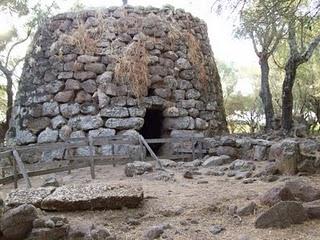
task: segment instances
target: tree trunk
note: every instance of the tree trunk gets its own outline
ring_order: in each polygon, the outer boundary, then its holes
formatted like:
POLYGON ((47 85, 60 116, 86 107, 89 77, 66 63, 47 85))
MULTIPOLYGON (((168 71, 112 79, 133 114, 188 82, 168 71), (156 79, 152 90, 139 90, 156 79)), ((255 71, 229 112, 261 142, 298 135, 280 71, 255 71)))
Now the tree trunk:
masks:
POLYGON ((285 68, 285 72, 286 72, 284 81, 282 87, 282 128, 287 134, 291 130, 293 121, 292 119, 293 101, 292 89, 293 89, 297 69, 298 65, 297 66, 295 59, 294 61, 294 57, 290 57, 287 63, 285 68))
POLYGON ((6 123, 7 129, 9 128, 9 124, 11 117, 12 114, 13 98, 12 86, 13 87, 12 75, 6 75, 7 81, 6 91, 7 95, 7 106, 6 119, 6 123))
POLYGON ((260 97, 261 97, 264 109, 266 125, 265 129, 267 130, 267 131, 272 129, 273 122, 274 116, 274 112, 272 100, 272 97, 269 85, 269 70, 268 57, 266 54, 262 54, 259 61, 261 72, 261 86, 260 97))

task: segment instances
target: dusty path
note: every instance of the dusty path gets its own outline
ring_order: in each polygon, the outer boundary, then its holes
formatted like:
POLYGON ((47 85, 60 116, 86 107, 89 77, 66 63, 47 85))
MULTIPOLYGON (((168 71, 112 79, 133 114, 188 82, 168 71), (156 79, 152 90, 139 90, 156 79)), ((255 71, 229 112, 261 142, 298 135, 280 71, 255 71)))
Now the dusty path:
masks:
MULTIPOLYGON (((273 186, 282 182, 286 177, 280 178, 277 182, 269 183, 259 181, 249 184, 243 184, 241 180, 237 180, 224 176, 195 175, 193 179, 183 179, 183 173, 185 169, 171 168, 167 171, 174 174, 175 181, 167 181, 156 180, 155 177, 159 176, 159 171, 131 178, 127 178, 124 174, 124 166, 105 166, 97 168, 97 180, 91 180, 89 169, 74 170, 70 176, 65 173, 58 174, 57 177, 63 184, 105 182, 142 183, 145 194, 145 202, 139 209, 108 211, 89 211, 69 213, 46 213, 53 215, 63 215, 68 217, 69 221, 75 223, 88 224, 92 223, 104 225, 120 239, 143 239, 143 233, 151 226, 162 224, 169 224, 169 229, 162 235, 162 239, 195 239, 204 240, 208 239, 263 240, 320 240, 320 220, 308 221, 302 225, 295 225, 286 229, 269 229, 263 230, 254 228, 253 224, 255 216, 236 218, 228 214, 228 209, 230 205, 242 206, 273 186), (222 225, 226 230, 217 235, 213 235, 209 230, 211 226, 217 224, 222 225)), ((32 181, 34 187, 40 186, 45 177, 34 177, 32 181)), ((7 185, 1 187, 2 194, 6 194, 13 186, 7 185)), ((307 177, 314 183, 319 182, 320 176, 307 177)), ((257 214, 264 208, 260 206, 257 214)), ((19 186, 23 187, 22 179, 19 186)), ((204 169, 199 168, 200 172, 204 169)))

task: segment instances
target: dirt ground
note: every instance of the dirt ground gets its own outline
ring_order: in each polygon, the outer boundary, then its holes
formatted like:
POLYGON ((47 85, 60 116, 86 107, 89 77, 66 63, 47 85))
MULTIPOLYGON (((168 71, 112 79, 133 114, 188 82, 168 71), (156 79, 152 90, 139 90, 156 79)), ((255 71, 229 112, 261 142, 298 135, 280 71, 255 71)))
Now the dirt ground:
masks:
MULTIPOLYGON (((224 176, 195 175, 193 179, 182 178, 185 168, 168 168, 168 172, 173 173, 175 181, 168 181, 156 180, 155 177, 159 175, 159 171, 129 178, 124 175, 124 166, 102 166, 96 168, 96 179, 91 181, 89 168, 72 171, 71 175, 64 173, 55 175, 62 184, 104 183, 119 182, 128 184, 133 183, 139 183, 143 186, 145 199, 141 207, 137 209, 127 209, 107 211, 93 211, 58 213, 45 213, 49 215, 62 215, 68 218, 72 224, 100 224, 106 226, 118 239, 129 240, 143 239, 143 234, 152 226, 163 224, 170 224, 160 239, 171 239, 180 240, 184 239, 201 240, 213 239, 228 240, 314 240, 320 239, 320 220, 308 221, 301 225, 294 225, 286 229, 254 229, 255 215, 240 218, 229 215, 228 210, 229 206, 234 204, 240 207, 256 199, 258 195, 263 193, 275 185, 283 183, 289 177, 281 177, 278 181, 271 183, 263 182, 259 180, 250 184, 245 184, 240 180, 224 176), (209 230, 211 225, 221 224, 226 230, 214 236, 209 230)), ((31 178, 34 187, 40 186, 47 176, 31 178)), ((320 181, 320 176, 314 175, 309 177, 301 177, 315 184, 320 181)), ((3 196, 12 189, 13 185, 0 186, 3 196)), ((24 183, 21 179, 18 187, 23 187, 24 183)), ((264 210, 260 205, 257 214, 264 210)), ((258 163, 258 169, 264 164, 258 163)), ((200 173, 204 169, 199 168, 200 173)))

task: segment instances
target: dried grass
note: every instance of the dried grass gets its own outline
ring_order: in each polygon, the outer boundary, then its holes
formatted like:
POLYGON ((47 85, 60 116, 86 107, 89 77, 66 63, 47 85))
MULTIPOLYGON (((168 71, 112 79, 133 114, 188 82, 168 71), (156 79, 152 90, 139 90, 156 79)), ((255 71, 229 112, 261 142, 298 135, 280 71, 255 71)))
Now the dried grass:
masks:
POLYGON ((122 56, 117 63, 115 69, 115 78, 121 82, 129 85, 134 96, 140 98, 147 95, 151 82, 149 78, 148 69, 149 58, 148 57, 148 53, 145 47, 145 43, 141 41, 137 41, 130 44, 124 52, 122 56))
POLYGON ((207 77, 205 58, 203 55, 200 43, 198 39, 196 39, 194 35, 189 32, 188 31, 185 35, 185 39, 188 46, 188 57, 191 63, 195 66, 198 78, 201 83, 201 86, 203 86, 203 90, 207 91, 208 89, 208 75, 207 77))
POLYGON ((65 33, 63 36, 63 41, 64 41, 69 44, 75 46, 75 47, 80 53, 85 54, 89 54, 93 55, 97 50, 97 46, 98 42, 102 40, 106 25, 101 12, 97 12, 95 17, 98 21, 97 27, 90 29, 87 28, 82 18, 78 16, 76 19, 76 25, 75 29, 72 30, 70 34, 66 35, 65 33))
POLYGON ((195 68, 196 74, 201 84, 203 90, 206 92, 208 91, 209 80, 207 75, 206 66, 206 61, 201 48, 200 41, 190 32, 191 31, 178 29, 178 28, 171 24, 169 28, 168 37, 169 42, 172 48, 177 42, 177 41, 181 40, 185 41, 188 47, 188 58, 194 67, 195 68))

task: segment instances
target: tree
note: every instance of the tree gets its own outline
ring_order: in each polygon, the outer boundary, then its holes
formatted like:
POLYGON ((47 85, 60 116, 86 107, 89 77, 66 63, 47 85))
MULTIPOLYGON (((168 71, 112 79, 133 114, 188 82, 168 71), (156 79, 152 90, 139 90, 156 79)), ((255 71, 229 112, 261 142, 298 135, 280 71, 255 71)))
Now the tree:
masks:
POLYGON ((282 87, 282 126, 283 130, 287 133, 291 130, 293 118, 292 119, 293 101, 293 97, 292 90, 295 83, 297 71, 298 67, 303 64, 307 62, 311 57, 314 51, 318 45, 320 41, 320 29, 310 41, 306 47, 303 38, 305 36, 301 36, 300 44, 298 44, 297 37, 297 30, 299 27, 304 31, 306 26, 307 26, 303 19, 298 16, 292 15, 288 23, 288 36, 289 56, 286 62, 285 69, 285 76, 282 87))
POLYGON ((25 25, 25 36, 21 37, 18 33, 17 29, 13 28, 5 35, 0 38, 0 71, 6 79, 6 91, 7 99, 6 106, 7 108, 6 113, 6 117, 4 125, 6 129, 8 128, 12 113, 13 99, 13 86, 14 78, 18 78, 15 73, 15 72, 18 67, 24 60, 24 56, 18 56, 18 57, 14 55, 14 50, 19 46, 27 41, 33 32, 34 29, 40 24, 49 16, 53 9, 57 7, 54 1, 50 6, 42 6, 40 2, 29 8, 26 0, 18 0, 14 1, 0 1, 0 8, 4 11, 6 11, 13 15, 14 14, 20 16, 29 14, 30 15, 25 25))
POLYGON ((269 57, 273 54, 284 34, 284 24, 278 13, 273 9, 274 1, 257 1, 250 7, 242 11, 240 18, 240 25, 236 34, 241 37, 250 38, 252 42, 254 50, 259 59, 260 71, 261 71, 260 78, 260 95, 264 108, 266 126, 266 130, 271 130, 273 125, 274 115, 274 111, 271 93, 269 83, 269 74, 270 70, 269 63, 269 57))
MULTIPOLYGON (((264 47, 272 46, 272 50, 278 44, 272 45, 264 44, 275 38, 275 44, 279 42, 280 37, 273 38, 268 35, 268 28, 270 28, 272 33, 277 26, 283 26, 278 29, 283 30, 283 34, 285 34, 289 49, 289 56, 285 65, 285 77, 282 86, 282 118, 281 116, 282 128, 286 134, 292 129, 292 120, 293 98, 292 92, 298 67, 309 60, 320 41, 320 37, 319 33, 314 34, 313 38, 309 42, 306 48, 305 40, 308 27, 312 29, 312 23, 319 18, 320 6, 319 1, 309 0, 276 0, 272 1, 254 0, 216 0, 215 4, 227 3, 227 7, 231 7, 232 11, 239 10, 240 16, 249 16, 249 21, 244 21, 244 23, 252 23, 254 27, 259 26, 262 22, 262 34, 255 34, 262 50, 255 49, 261 64, 261 56, 265 55, 264 47), (299 45, 297 39, 297 32, 299 31, 301 36, 299 45), (250 12, 251 8, 255 12, 250 12), (258 4, 259 8, 255 8, 258 4), (260 6, 262 10, 259 10, 260 6), (248 15, 248 10, 250 14, 248 15)), ((269 103, 270 96, 268 90, 264 90, 264 94, 261 90, 262 99, 265 105, 269 103)), ((265 63, 260 65, 263 72, 268 73, 269 69, 265 63)), ((267 81, 261 81, 261 89, 267 89, 266 85, 262 85, 267 81)), ((251 33, 251 38, 254 39, 255 35, 251 33)), ((245 31, 250 36, 251 31, 245 31)), ((274 33, 270 35, 275 37, 274 33)), ((260 75, 262 79, 263 74, 260 75)))
POLYGON ((223 90, 223 97, 225 104, 227 103, 229 98, 234 92, 235 87, 237 83, 237 80, 236 75, 237 71, 233 65, 234 64, 227 64, 223 62, 217 61, 217 66, 218 68, 221 81, 223 90))
POLYGON ((128 0, 122 0, 123 6, 124 6, 128 4, 128 0))
POLYGON ((247 132, 254 133, 260 129, 263 114, 262 105, 259 100, 257 95, 255 93, 245 96, 238 92, 238 93, 231 95, 229 100, 226 105, 226 111, 229 125, 230 133, 239 132, 247 132))
MULTIPOLYGON (((8 128, 9 123, 11 116, 13 101, 13 94, 12 90, 13 84, 13 75, 15 70, 19 64, 23 60, 22 58, 18 59, 13 59, 11 55, 15 47, 16 47, 26 41, 30 35, 30 32, 27 33, 26 37, 19 39, 16 28, 12 28, 9 32, 0 38, 0 50, 1 54, 0 65, 0 70, 3 75, 6 79, 7 82, 6 87, 7 101, 6 105, 7 107, 5 125, 4 123, 5 128, 8 128)), ((19 16, 24 15, 28 13, 27 2, 25 1, 20 1, 2 1, 0 4, 2 11, 7 11, 11 13, 15 13, 19 15, 19 16)))

